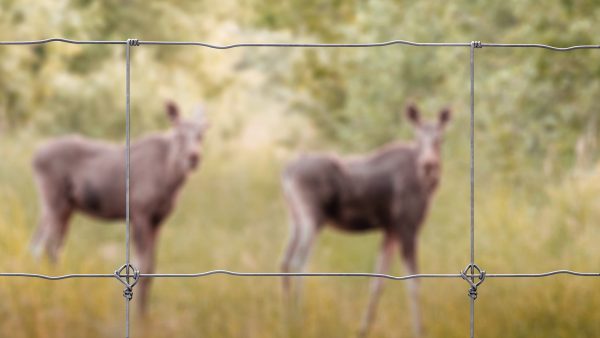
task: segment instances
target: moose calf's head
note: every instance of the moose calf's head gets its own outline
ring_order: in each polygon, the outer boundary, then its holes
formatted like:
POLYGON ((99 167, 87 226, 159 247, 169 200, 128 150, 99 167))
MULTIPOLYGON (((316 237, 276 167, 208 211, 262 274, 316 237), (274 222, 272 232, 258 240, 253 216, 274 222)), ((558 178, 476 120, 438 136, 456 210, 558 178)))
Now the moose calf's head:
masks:
POLYGON ((428 186, 433 190, 437 185, 439 179, 441 164, 441 148, 444 130, 446 125, 450 119, 451 114, 450 110, 446 108, 440 111, 437 121, 431 122, 426 122, 422 121, 420 112, 415 105, 412 104, 407 107, 406 113, 409 120, 412 124, 415 130, 415 134, 417 154, 416 166, 419 177, 428 186))
POLYGON ((203 138, 208 126, 204 112, 201 106, 197 107, 192 118, 186 119, 182 118, 177 105, 172 102, 167 102, 166 107, 166 111, 173 127, 174 144, 176 156, 174 160, 178 162, 179 167, 186 171, 194 170, 200 164, 202 157, 202 150, 201 145, 203 138))

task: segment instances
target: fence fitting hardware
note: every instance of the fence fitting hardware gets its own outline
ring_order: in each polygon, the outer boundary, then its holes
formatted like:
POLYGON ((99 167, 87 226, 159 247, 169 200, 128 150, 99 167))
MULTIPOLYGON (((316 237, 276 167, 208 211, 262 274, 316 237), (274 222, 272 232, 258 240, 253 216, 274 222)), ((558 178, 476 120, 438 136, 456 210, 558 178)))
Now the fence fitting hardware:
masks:
POLYGON ((114 274, 115 278, 121 282, 125 287, 123 292, 123 296, 130 302, 133 297, 133 288, 138 282, 140 277, 139 274, 139 270, 135 269, 131 264, 125 264, 117 270, 115 270, 114 274), (133 281, 129 280, 133 279, 133 281), (132 276, 131 271, 133 274, 132 276))
POLYGON ((483 48, 483 46, 481 42, 482 41, 471 41, 471 46, 474 48, 483 48))
POLYGON ((127 39, 127 44, 130 46, 139 46, 140 44, 139 40, 137 39, 127 39))
POLYGON ((470 287, 468 292, 468 296, 474 300, 477 298, 477 290, 478 286, 482 284, 485 279, 486 275, 485 271, 480 269, 479 266, 473 263, 466 266, 464 270, 460 274, 463 279, 469 283, 470 287))

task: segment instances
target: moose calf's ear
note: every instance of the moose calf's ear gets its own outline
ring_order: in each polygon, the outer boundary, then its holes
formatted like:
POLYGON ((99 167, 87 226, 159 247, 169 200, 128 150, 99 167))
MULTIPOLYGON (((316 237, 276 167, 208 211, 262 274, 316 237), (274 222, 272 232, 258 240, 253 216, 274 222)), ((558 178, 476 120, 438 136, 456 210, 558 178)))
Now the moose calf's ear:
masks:
POLYGON ((408 118, 412 123, 416 125, 420 124, 420 113, 416 106, 413 104, 409 104, 406 110, 406 114, 408 118))
POLYGON ((166 108, 166 112, 169 118, 172 123, 177 123, 179 120, 179 109, 176 104, 172 101, 168 101, 165 106, 166 108))
POLYGON ((439 114, 439 123, 442 127, 446 125, 449 121, 451 117, 451 110, 448 108, 444 108, 439 114))

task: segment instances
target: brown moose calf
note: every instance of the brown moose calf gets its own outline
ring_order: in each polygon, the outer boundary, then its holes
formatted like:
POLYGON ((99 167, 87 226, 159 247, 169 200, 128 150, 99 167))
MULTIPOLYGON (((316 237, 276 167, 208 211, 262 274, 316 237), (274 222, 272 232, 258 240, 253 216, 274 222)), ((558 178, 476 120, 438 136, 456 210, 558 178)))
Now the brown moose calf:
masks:
MULTIPOLYGON (((398 142, 390 144, 370 154, 346 158, 328 154, 311 154, 302 156, 288 165, 283 175, 283 185, 291 221, 290 237, 284 257, 282 267, 283 272, 301 272, 305 264, 315 237, 325 224, 341 230, 356 232, 374 230, 383 231, 384 237, 376 269, 377 273, 386 273, 394 249, 400 244, 401 254, 409 274, 417 274, 416 243, 419 230, 423 224, 433 194, 440 181, 442 133, 450 117, 450 110, 441 110, 437 122, 423 122, 416 107, 411 105, 407 110, 407 115, 415 130, 415 141, 411 143, 398 142)), ((360 335, 365 337, 373 320, 382 284, 382 278, 372 278, 370 301, 363 317, 360 335)), ((422 332, 418 306, 417 280, 411 279, 407 281, 415 334, 418 338, 422 332)), ((284 277, 284 292, 288 295, 290 287, 289 278, 284 277)))
MULTIPOLYGON (((41 204, 41 218, 31 244, 32 252, 38 257, 44 250, 52 261, 56 261, 68 229, 70 216, 77 210, 93 217, 106 220, 121 220, 125 218, 125 147, 78 136, 66 136, 51 140, 41 146, 34 156, 33 167, 41 204)), ((130 153, 130 211, 137 266, 142 273, 154 273, 156 240, 161 225, 172 211, 178 194, 188 174, 198 166, 201 160, 201 142, 207 126, 205 119, 200 108, 194 119, 181 119, 177 105, 168 102, 166 110, 173 127, 167 132, 150 134, 132 143, 130 153)), ((146 307, 150 279, 142 279, 139 284, 139 304, 143 311, 146 307)))

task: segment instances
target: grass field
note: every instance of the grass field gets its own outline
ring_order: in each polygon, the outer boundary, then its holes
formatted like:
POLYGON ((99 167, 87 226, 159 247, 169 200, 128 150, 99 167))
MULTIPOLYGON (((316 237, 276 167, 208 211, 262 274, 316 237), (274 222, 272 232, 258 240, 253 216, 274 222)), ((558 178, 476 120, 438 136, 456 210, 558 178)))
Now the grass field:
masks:
MULTIPOLYGON (((186 185, 177 208, 162 230, 158 259, 158 272, 197 272, 220 268, 242 271, 277 271, 287 234, 286 217, 278 181, 280 168, 291 155, 266 147, 242 151, 233 146, 208 143, 204 164, 186 185)), ((364 278, 305 278, 303 325, 292 328, 286 324, 279 279, 213 276, 200 279, 160 279, 153 283, 150 315, 144 319, 134 315, 133 337, 351 337, 357 329, 361 313, 367 301, 368 280, 364 278)), ((486 177, 485 159, 479 158, 483 169, 477 172, 476 213, 476 262, 489 273, 540 272, 562 268, 597 272, 600 265, 600 173, 598 169, 568 176, 530 191, 486 177)), ((23 271, 49 274, 111 272, 124 261, 124 231, 122 223, 105 224, 80 216, 74 218, 61 261, 57 266, 33 261, 26 248, 37 220, 38 208, 29 165, 31 154, 39 138, 22 133, 0 141, 0 271, 23 271)), ((489 279, 482 285, 477 302, 476 329, 480 337, 598 337, 600 330, 600 279, 558 276, 545 279, 489 279)), ((69 280, 54 282, 29 279, 2 278, 0 284, 0 337, 117 337, 123 333, 124 310, 121 285, 116 280, 69 280)), ((468 176, 467 148, 455 129, 448 146, 454 153, 446 152, 443 181, 420 239, 419 259, 422 273, 457 273, 469 261, 468 176)), ((464 337, 468 335, 468 310, 467 284, 461 280, 422 280, 422 308, 426 330, 429 337, 464 337)), ((328 230, 319 239, 309 265, 309 271, 333 271, 356 272, 371 271, 378 247, 379 234, 352 236, 328 230)), ((403 281, 387 283, 372 337, 410 337, 411 328, 403 281)), ((403 269, 396 258, 391 274, 404 274, 403 269)))

